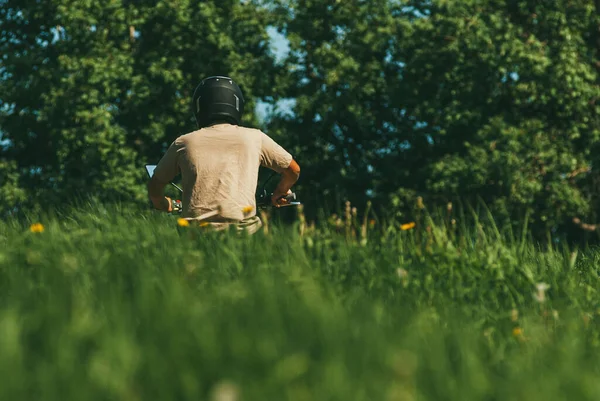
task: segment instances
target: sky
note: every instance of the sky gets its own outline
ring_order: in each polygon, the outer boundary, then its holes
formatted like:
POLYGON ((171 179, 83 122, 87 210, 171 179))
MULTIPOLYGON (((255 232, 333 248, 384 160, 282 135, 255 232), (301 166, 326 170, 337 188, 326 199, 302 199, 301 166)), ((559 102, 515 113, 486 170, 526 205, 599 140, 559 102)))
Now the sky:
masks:
POLYGON ((277 59, 280 60, 289 52, 289 44, 288 40, 273 27, 268 27, 267 31, 272 41, 271 46, 277 59))
MULTIPOLYGON (((277 61, 282 60, 286 56, 289 51, 289 41, 273 27, 268 27, 267 31, 271 39, 271 47, 275 56, 277 61)), ((259 100, 256 107, 256 111, 259 121, 263 122, 269 112, 269 108, 267 104, 259 100)), ((290 112, 293 102, 289 101, 283 101, 278 104, 281 109, 290 112)))

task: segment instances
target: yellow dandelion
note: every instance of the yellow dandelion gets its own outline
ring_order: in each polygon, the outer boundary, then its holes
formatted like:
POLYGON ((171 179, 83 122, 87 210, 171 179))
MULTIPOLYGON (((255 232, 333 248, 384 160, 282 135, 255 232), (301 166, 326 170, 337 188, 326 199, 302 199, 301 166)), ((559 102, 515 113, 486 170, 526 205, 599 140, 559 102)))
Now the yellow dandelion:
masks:
POLYGON ((189 222, 188 220, 183 218, 179 218, 177 221, 177 224, 181 227, 187 227, 189 226, 189 222))
POLYGON ((401 230, 405 231, 413 229, 416 225, 416 223, 414 222, 409 222, 411 223, 403 224, 400 226, 401 230))
POLYGON ((521 338, 523 335, 523 329, 520 327, 515 327, 512 331, 512 333, 513 337, 517 338, 521 338))
POLYGON ((40 223, 35 223, 30 226, 30 231, 33 233, 40 233, 44 232, 44 226, 40 223))
POLYGON ((245 214, 247 214, 253 211, 254 207, 251 205, 249 205, 245 207, 242 210, 242 212, 245 214))

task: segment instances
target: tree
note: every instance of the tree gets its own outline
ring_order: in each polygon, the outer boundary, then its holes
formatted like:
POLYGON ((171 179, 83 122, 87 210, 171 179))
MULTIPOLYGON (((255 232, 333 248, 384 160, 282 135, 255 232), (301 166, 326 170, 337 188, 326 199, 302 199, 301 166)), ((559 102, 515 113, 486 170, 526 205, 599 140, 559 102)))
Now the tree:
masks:
POLYGON ((128 81, 132 66, 127 51, 129 45, 125 35, 125 15, 114 2, 105 5, 95 2, 66 1, 58 2, 16 2, 5 0, 0 12, 2 66, 4 75, 0 83, 0 94, 3 108, 0 117, 0 128, 9 142, 7 157, 16 162, 19 175, 19 187, 25 189, 30 200, 37 203, 56 204, 72 194, 93 190, 98 193, 114 193, 133 196, 135 152, 125 146, 125 131, 113 120, 118 111, 118 100, 125 91, 123 83, 128 81))
POLYGON ((295 98, 295 106, 292 115, 281 114, 272 120, 268 130, 281 136, 283 142, 290 147, 299 159, 302 166, 302 193, 304 199, 310 199, 311 203, 334 202, 336 195, 363 204, 368 198, 379 199, 386 194, 391 155, 396 155, 407 138, 402 130, 402 113, 394 104, 401 66, 392 56, 402 34, 403 21, 397 18, 397 8, 388 0, 358 1, 291 0, 282 2, 280 10, 280 29, 290 41, 290 55, 286 62, 289 74, 285 91, 287 97, 295 98))
POLYGON ((279 116, 270 129, 290 133, 289 141, 309 166, 303 170, 303 186, 320 194, 337 187, 343 197, 360 203, 372 197, 383 206, 391 204, 407 213, 419 194, 428 202, 439 205, 457 198, 475 204, 481 198, 500 219, 516 222, 526 213, 531 213, 535 231, 540 235, 550 229, 565 228, 571 215, 589 213, 593 195, 587 180, 597 153, 599 119, 598 106, 598 10, 587 1, 559 1, 551 4, 525 1, 413 1, 401 4, 394 1, 320 1, 298 0, 284 2, 288 19, 280 26, 291 42, 289 95, 297 100, 293 116, 279 116))
POLYGON ((578 183, 577 172, 588 170, 598 144, 600 121, 595 100, 600 93, 596 68, 597 49, 590 46, 588 38, 590 27, 597 23, 597 15, 589 2, 563 1, 542 4, 523 1, 448 1, 429 6, 429 16, 414 22, 412 33, 403 44, 406 63, 403 86, 411 96, 407 109, 417 120, 425 122, 424 128, 431 139, 431 155, 420 173, 424 178, 417 189, 433 199, 483 199, 500 216, 515 221, 526 212, 531 213, 535 231, 540 235, 551 229, 565 228, 571 216, 589 213, 589 200, 584 187, 578 183))
POLYGON ((10 185, 26 192, 30 202, 51 206, 67 200, 75 193, 99 195, 103 199, 145 199, 143 163, 158 160, 167 145, 178 136, 194 129, 190 104, 191 92, 203 76, 218 74, 234 76, 243 88, 248 102, 246 122, 256 124, 253 108, 256 98, 271 95, 276 77, 276 66, 269 48, 269 39, 266 31, 270 14, 258 2, 216 1, 141 1, 113 0, 104 2, 57 0, 47 2, 0 0, 0 51, 2 58, 0 69, 0 131, 6 147, 3 152, 13 173, 18 174, 18 180, 10 179, 10 185))
POLYGON ((185 1, 153 1, 131 2, 127 9, 131 16, 132 48, 134 63, 131 80, 131 88, 123 99, 123 110, 118 121, 126 128, 128 135, 128 144, 139 153, 142 160, 156 162, 170 143, 179 135, 194 130, 195 126, 190 99, 197 84, 204 78, 211 75, 231 75, 243 90, 246 102, 244 121, 246 125, 257 126, 257 121, 254 112, 256 98, 267 98, 276 91, 275 82, 278 72, 270 47, 270 42, 266 29, 270 22, 271 14, 259 3, 228 0, 207 2, 185 1))

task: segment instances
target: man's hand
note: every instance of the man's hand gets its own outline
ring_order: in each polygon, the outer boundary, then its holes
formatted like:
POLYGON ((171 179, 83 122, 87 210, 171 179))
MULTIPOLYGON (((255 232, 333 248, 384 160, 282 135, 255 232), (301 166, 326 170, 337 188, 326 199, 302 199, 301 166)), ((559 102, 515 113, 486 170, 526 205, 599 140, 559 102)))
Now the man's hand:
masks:
POLYGON ((291 189, 287 191, 287 193, 282 194, 275 192, 273 194, 271 198, 271 201, 274 206, 277 207, 283 206, 289 203, 289 202, 285 197, 290 194, 292 193, 291 189))
POLYGON ((163 197, 155 198, 150 198, 155 209, 166 212, 171 212, 172 210, 172 199, 168 197, 164 196, 163 197))
POLYGON ((168 184, 160 182, 154 175, 150 180, 148 184, 148 194, 151 201, 155 209, 160 210, 166 212, 172 212, 172 201, 170 198, 163 196, 164 187, 168 184))

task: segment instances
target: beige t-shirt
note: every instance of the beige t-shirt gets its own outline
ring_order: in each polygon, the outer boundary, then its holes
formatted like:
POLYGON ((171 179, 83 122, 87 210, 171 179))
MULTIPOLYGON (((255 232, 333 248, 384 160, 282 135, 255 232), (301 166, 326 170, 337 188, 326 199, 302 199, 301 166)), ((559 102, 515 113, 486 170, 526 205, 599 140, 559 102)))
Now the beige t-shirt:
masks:
POLYGON ((293 156, 262 131, 228 124, 219 124, 201 129, 179 137, 171 145, 155 169, 154 174, 161 182, 170 182, 180 171, 182 175, 183 203, 183 217, 190 219, 197 219, 220 209, 220 214, 202 220, 208 222, 217 229, 224 228, 233 223, 239 228, 253 232, 259 229, 261 224, 256 214, 256 194, 259 166, 263 166, 280 173, 289 166, 293 156))

